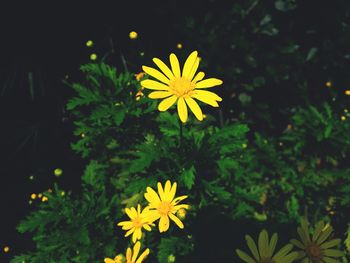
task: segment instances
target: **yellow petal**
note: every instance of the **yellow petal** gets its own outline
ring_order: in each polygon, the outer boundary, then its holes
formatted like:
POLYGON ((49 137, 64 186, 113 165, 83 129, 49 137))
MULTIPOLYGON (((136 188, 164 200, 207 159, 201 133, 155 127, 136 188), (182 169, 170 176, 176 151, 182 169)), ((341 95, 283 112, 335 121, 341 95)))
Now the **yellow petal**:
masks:
POLYGON ((162 232, 166 232, 169 228, 169 220, 168 216, 164 215, 163 214, 160 218, 159 225, 159 231, 162 232))
POLYGON ((124 222, 120 222, 116 225, 121 226, 122 226, 123 231, 124 230, 128 230, 133 227, 133 223, 130 221, 122 221, 124 222))
POLYGON ((183 195, 185 196, 180 196, 174 199, 171 204, 174 205, 176 205, 181 201, 187 198, 189 196, 183 195))
POLYGON ((142 68, 144 71, 145 72, 151 76, 162 82, 166 84, 169 84, 170 81, 169 80, 164 74, 157 70, 153 68, 145 66, 142 66, 142 68))
POLYGON ((134 216, 135 217, 139 216, 138 215, 138 213, 136 209, 134 208, 136 207, 132 207, 130 208, 132 213, 134 216))
POLYGON ((148 231, 151 231, 152 230, 150 226, 148 224, 144 224, 143 227, 145 229, 148 231))
POLYGON ((171 189, 171 183, 168 179, 165 184, 164 190, 165 194, 169 193, 171 189))
POLYGON ((170 80, 174 78, 174 76, 172 72, 169 68, 164 62, 157 58, 154 58, 153 61, 160 69, 170 80))
POLYGON ((185 98, 185 100, 190 109, 194 114, 196 118, 200 121, 204 120, 203 119, 203 114, 201 109, 195 100, 190 97, 186 97, 188 98, 185 98))
POLYGON ((182 73, 182 77, 189 79, 189 76, 191 72, 197 58, 198 54, 198 52, 197 51, 193 51, 188 57, 186 60, 182 73))
POLYGON ((105 258, 104 261, 104 263, 115 263, 115 261, 114 260, 109 258, 105 258))
POLYGON ((132 219, 136 217, 137 217, 137 213, 136 210, 133 210, 129 208, 125 208, 125 211, 127 215, 128 215, 130 219, 132 219))
POLYGON ((131 248, 127 248, 126 257, 126 261, 129 262, 131 261, 131 257, 132 253, 131 248))
POLYGON ((202 90, 195 90, 195 94, 199 94, 207 97, 210 99, 218 101, 222 101, 222 98, 215 93, 211 92, 212 91, 202 90))
POLYGON ((187 107, 183 98, 181 97, 180 97, 177 104, 178 115, 179 115, 181 121, 184 123, 187 121, 188 115, 187 107))
POLYGON ((188 79, 191 80, 192 80, 198 68, 199 64, 199 59, 198 56, 194 63, 192 68, 188 76, 188 79))
POLYGON ((175 77, 179 78, 181 75, 180 71, 180 67, 178 59, 176 55, 172 53, 171 55, 170 53, 170 60, 172 71, 175 77))
POLYGON ((198 73, 192 81, 192 82, 196 83, 198 81, 202 80, 204 78, 205 74, 204 72, 198 72, 198 73))
POLYGON ((162 90, 164 91, 169 90, 169 87, 166 85, 157 81, 146 79, 148 80, 144 80, 140 83, 142 87, 153 90, 162 90))
POLYGON ((142 263, 142 261, 143 261, 146 256, 147 258, 147 256, 150 252, 151 251, 147 248, 140 256, 135 263, 142 263))
POLYGON ((167 201, 171 202, 174 198, 176 193, 177 185, 177 184, 178 183, 174 182, 171 188, 171 189, 167 195, 167 201))
POLYGON ((196 83, 196 88, 208 88, 213 87, 219 85, 220 85, 224 82, 222 80, 214 78, 208 78, 210 79, 206 79, 196 83))
POLYGON ((162 200, 163 202, 164 198, 164 191, 162 186, 160 182, 157 183, 158 191, 161 201, 162 200))
POLYGON ((160 202, 159 196, 158 195, 151 187, 147 187, 146 189, 146 193, 144 195, 145 198, 148 202, 157 206, 160 202))
POLYGON ((170 96, 174 94, 173 93, 168 91, 156 91, 152 92, 147 96, 152 99, 156 99, 165 98, 170 96))
POLYGON ((133 228, 126 232, 125 237, 127 237, 132 234, 135 230, 134 226, 133 228))
POLYGON ((184 226, 180 219, 171 213, 169 213, 170 220, 171 218, 176 224, 179 228, 183 229, 184 227, 184 226))
POLYGON ((192 95, 192 98, 195 98, 201 101, 214 107, 219 107, 218 103, 217 102, 217 101, 210 97, 209 97, 206 95, 199 93, 197 93, 192 95))
POLYGON ((181 205, 177 205, 173 206, 173 211, 171 212, 175 212, 180 209, 189 209, 189 205, 185 204, 179 204, 181 205))
POLYGON ((136 242, 138 238, 138 235, 137 230, 139 229, 135 229, 135 231, 133 233, 132 238, 132 242, 135 243, 136 242))
POLYGON ((161 111, 165 111, 171 107, 176 101, 178 96, 174 95, 161 101, 159 105, 158 106, 158 110, 161 111))
POLYGON ((139 204, 138 203, 137 210, 138 215, 142 214, 141 213, 141 205, 139 204))
POLYGON ((141 245, 139 241, 137 242, 136 243, 133 248, 132 262, 135 262, 140 250, 141 245))

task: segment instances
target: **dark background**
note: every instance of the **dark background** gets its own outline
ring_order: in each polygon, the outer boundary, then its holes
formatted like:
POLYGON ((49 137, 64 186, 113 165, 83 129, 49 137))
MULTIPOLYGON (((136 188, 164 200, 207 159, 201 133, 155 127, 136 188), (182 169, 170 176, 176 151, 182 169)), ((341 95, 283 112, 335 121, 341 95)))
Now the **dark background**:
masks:
POLYGON ((155 48, 168 45, 170 33, 166 31, 167 24, 173 23, 177 16, 172 11, 175 3, 170 4, 163 1, 100 1, 93 3, 78 1, 72 1, 65 3, 61 1, 0 1, 0 48, 1 52, 0 65, 0 143, 1 163, 0 167, 1 183, 0 196, 1 208, 0 243, 2 256, 4 246, 10 246, 10 252, 0 262, 7 261, 11 256, 19 254, 32 246, 29 236, 17 233, 15 227, 33 208, 38 201, 28 204, 31 194, 45 191, 57 182, 66 190, 79 191, 81 173, 85 163, 69 148, 73 137, 73 125, 65 110, 65 104, 72 92, 62 81, 66 77, 73 79, 79 79, 79 64, 89 62, 89 55, 93 52, 100 56, 113 45, 116 56, 115 65, 121 65, 120 55, 127 57, 128 52, 135 44, 128 37, 129 32, 133 30, 137 31, 141 40, 147 34, 148 48, 155 48), (53 170, 60 167, 63 171, 61 178, 55 178, 53 170), (88 48, 85 44, 87 40, 94 40, 94 47, 88 48), (28 179, 33 174, 34 180, 28 179))

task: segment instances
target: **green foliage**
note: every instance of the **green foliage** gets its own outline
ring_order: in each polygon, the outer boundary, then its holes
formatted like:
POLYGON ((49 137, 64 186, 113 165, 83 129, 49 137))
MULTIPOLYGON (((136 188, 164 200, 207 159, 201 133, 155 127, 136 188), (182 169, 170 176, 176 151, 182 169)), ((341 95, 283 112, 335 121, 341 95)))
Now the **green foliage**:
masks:
POLYGON ((37 210, 32 213, 24 220, 19 224, 17 229, 21 233, 27 232, 34 233, 33 241, 36 243, 36 251, 20 256, 14 258, 11 262, 21 262, 21 260, 27 260, 27 262, 98 262, 107 254, 112 254, 115 248, 116 240, 113 235, 114 226, 113 221, 113 217, 111 217, 113 205, 104 192, 90 191, 85 191, 79 199, 75 198, 71 195, 62 196, 59 188, 56 185, 53 193, 45 193, 49 200, 39 206, 37 210), (107 245, 105 240, 109 240, 107 245))
MULTIPOLYGON (((281 223, 290 224, 297 222, 306 213, 316 221, 323 219, 338 221, 341 230, 348 221, 346 216, 350 203, 350 171, 349 166, 350 147, 347 102, 337 89, 325 89, 324 82, 336 76, 344 83, 349 83, 348 51, 350 26, 342 17, 346 17, 346 8, 340 8, 339 17, 333 17, 334 32, 330 37, 310 22, 300 31, 296 22, 302 14, 301 5, 293 0, 260 1, 252 0, 231 1, 203 1, 203 12, 198 12, 198 18, 188 17, 185 23, 179 24, 184 39, 195 39, 202 58, 201 69, 223 79, 225 84, 219 92, 224 99, 219 110, 200 105, 207 116, 201 123, 191 116, 186 124, 180 123, 174 106, 164 113, 157 110, 157 102, 144 96, 137 101, 135 95, 142 88, 131 72, 119 72, 112 66, 105 63, 92 63, 80 66, 84 79, 75 83, 65 83, 75 91, 75 96, 68 101, 67 108, 74 121, 76 138, 72 144, 72 149, 88 161, 83 173, 81 193, 61 197, 58 188, 49 196, 49 201, 40 205, 18 226, 18 231, 32 233, 36 246, 36 250, 14 258, 12 262, 100 262, 105 257, 113 257, 117 251, 124 251, 129 242, 114 222, 124 220, 123 208, 145 203, 143 194, 148 186, 155 189, 158 182, 169 180, 178 184, 177 189, 179 195, 187 195, 190 208, 184 221, 185 229, 171 228, 165 236, 154 230, 142 238, 143 247, 149 247, 153 258, 163 263, 175 258, 177 262, 187 262, 195 251, 196 229, 201 229, 205 213, 213 208, 230 220, 256 220, 257 224, 281 223), (330 55, 336 46, 336 60, 330 55)), ((214 231, 227 231, 220 228, 220 222, 215 222, 214 231)), ((348 6, 341 0, 336 0, 338 6, 348 6)), ((217 241, 217 246, 221 248, 222 242, 217 241)))
POLYGON ((191 252, 193 248, 191 244, 188 240, 181 237, 170 237, 166 238, 161 238, 161 239, 159 243, 158 248, 159 251, 157 255, 158 261, 160 263, 169 263, 169 256, 172 255, 180 255, 177 257, 175 262, 179 261, 178 257, 189 254, 189 252, 191 252))

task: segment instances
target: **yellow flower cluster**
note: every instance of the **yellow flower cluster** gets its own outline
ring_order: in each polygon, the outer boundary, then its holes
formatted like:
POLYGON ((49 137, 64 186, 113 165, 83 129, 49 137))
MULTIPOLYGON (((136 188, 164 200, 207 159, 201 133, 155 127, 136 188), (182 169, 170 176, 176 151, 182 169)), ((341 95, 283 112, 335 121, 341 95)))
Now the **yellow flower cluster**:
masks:
POLYGON ((121 226, 123 230, 127 230, 125 237, 133 234, 132 239, 134 243, 142 238, 142 229, 149 231, 151 231, 151 227, 155 221, 159 220, 158 226, 159 232, 165 232, 169 229, 170 219, 180 228, 185 228, 179 217, 184 217, 186 211, 184 210, 189 208, 189 205, 185 204, 178 204, 188 196, 175 197, 177 186, 176 182, 172 183, 168 180, 163 187, 159 181, 157 185, 158 194, 152 187, 147 187, 144 196, 148 202, 148 206, 141 210, 141 205, 137 204, 137 210, 133 207, 124 209, 130 220, 118 223, 118 226, 121 226))
MULTIPOLYGON (((137 260, 137 258, 141 245, 139 240, 142 238, 142 230, 151 231, 155 221, 159 220, 158 225, 159 232, 165 232, 169 229, 170 223, 170 218, 179 228, 183 229, 184 227, 182 221, 178 218, 185 219, 186 211, 190 206, 186 204, 178 204, 183 200, 187 198, 187 196, 183 196, 175 197, 177 188, 177 183, 175 182, 172 184, 168 179, 164 186, 158 181, 157 187, 158 193, 152 187, 147 187, 144 196, 148 203, 146 207, 142 209, 139 203, 135 209, 135 207, 125 208, 125 212, 130 220, 120 222, 116 225, 123 227, 121 228, 126 231, 125 237, 132 235, 132 242, 135 243, 133 251, 129 247, 126 254, 126 263, 141 263, 145 257, 150 253, 148 247, 137 260)), ((114 259, 108 258, 103 259, 105 263, 116 263, 123 262, 119 254, 114 259)))

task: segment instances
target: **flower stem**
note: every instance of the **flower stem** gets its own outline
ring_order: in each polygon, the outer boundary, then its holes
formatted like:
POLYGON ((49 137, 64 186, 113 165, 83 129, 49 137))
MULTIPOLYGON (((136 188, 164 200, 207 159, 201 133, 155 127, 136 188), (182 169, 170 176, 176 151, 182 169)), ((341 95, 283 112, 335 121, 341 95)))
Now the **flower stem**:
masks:
POLYGON ((179 120, 179 145, 180 149, 182 147, 183 133, 183 122, 182 124, 181 120, 179 120))

